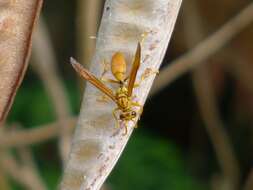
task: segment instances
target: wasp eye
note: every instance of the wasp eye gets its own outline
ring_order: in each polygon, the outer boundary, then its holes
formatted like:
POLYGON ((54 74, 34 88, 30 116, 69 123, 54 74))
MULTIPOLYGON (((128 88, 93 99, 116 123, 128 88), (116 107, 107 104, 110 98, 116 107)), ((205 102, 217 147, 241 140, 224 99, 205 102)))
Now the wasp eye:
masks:
POLYGON ((134 116, 136 116, 137 115, 135 111, 132 111, 131 115, 134 116))

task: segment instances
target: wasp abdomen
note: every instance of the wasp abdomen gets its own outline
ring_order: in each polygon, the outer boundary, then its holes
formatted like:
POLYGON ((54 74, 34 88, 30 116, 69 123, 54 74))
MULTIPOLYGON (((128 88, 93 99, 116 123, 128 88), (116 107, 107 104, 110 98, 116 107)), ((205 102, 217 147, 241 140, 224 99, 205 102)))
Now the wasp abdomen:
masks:
POLYGON ((112 73, 116 79, 120 81, 124 81, 125 77, 126 69, 126 63, 123 53, 119 52, 118 52, 114 54, 111 61, 111 69, 112 73))

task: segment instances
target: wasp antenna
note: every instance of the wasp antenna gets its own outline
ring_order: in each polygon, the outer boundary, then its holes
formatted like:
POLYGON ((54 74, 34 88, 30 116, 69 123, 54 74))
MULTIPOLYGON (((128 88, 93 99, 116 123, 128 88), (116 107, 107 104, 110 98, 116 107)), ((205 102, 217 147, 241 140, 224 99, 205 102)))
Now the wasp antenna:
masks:
POLYGON ((70 57, 70 62, 72 66, 77 72, 78 73, 80 74, 81 69, 82 71, 83 66, 79 63, 72 57, 70 57))
POLYGON ((73 65, 75 65, 80 64, 72 57, 70 57, 70 63, 73 65))
POLYGON ((78 68, 82 67, 82 65, 76 61, 73 57, 70 57, 70 62, 71 64, 75 69, 78 68))

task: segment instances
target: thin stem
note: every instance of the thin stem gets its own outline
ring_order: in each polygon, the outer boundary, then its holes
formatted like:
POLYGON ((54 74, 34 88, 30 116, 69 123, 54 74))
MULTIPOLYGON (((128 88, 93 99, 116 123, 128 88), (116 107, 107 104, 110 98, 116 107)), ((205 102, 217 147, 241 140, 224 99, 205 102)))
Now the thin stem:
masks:
POLYGON ((59 120, 59 129, 60 133, 59 144, 59 148, 63 164, 65 160, 66 160, 70 150, 71 133, 70 128, 64 121, 66 117, 67 118, 71 116, 71 111, 68 100, 66 96, 66 91, 64 87, 63 80, 59 73, 56 59, 54 51, 50 39, 48 30, 43 18, 41 18, 38 26, 38 30, 36 32, 34 37, 33 56, 34 60, 32 65, 34 70, 38 73, 42 81, 51 100, 55 110, 56 115, 59 120))
POLYGON ((6 151, 7 152, 2 153, 0 157, 0 168, 7 174, 16 181, 25 187, 30 190, 46 190, 46 188, 42 182, 41 182, 39 177, 38 177, 36 172, 29 167, 28 167, 25 165, 20 165, 15 158, 11 154, 6 151))
POLYGON ((252 190, 253 184, 253 170, 252 168, 246 180, 243 190, 252 190))
MULTIPOLYGON (((21 129, 13 131, 4 131, 0 133, 0 147, 3 148, 19 147, 31 145, 41 143, 46 141, 52 138, 57 138, 60 134, 59 127, 58 127, 60 123, 58 122, 54 122, 56 123, 52 123, 45 125, 41 126, 30 129, 21 129)), ((68 125, 71 130, 73 130, 76 122, 76 118, 70 118, 63 121, 64 122, 68 125)))
MULTIPOLYGON (((231 189, 237 189, 239 184, 239 165, 234 153, 232 145, 226 131, 225 132, 225 127, 220 116, 215 95, 214 90, 213 92, 214 87, 212 84, 209 70, 210 66, 202 64, 195 69, 193 73, 193 83, 201 115, 205 124, 206 130, 209 136, 218 160, 220 166, 225 180, 226 181, 220 180, 220 186, 222 186, 222 183, 227 183, 231 189)), ((186 41, 188 48, 192 47, 199 41, 203 38, 205 31, 204 32, 202 21, 196 6, 196 2, 187 2, 187 7, 184 12, 185 25, 186 37, 186 41)), ((218 189, 219 187, 215 188, 218 189)))
POLYGON ((79 0, 78 3, 78 17, 77 28, 78 34, 77 32, 78 39, 77 43, 79 52, 80 62, 87 68, 88 68, 92 59, 92 57, 95 51, 95 45, 97 33, 98 28, 100 20, 102 5, 104 0, 79 0), (94 36, 94 39, 90 39, 93 38, 94 36))

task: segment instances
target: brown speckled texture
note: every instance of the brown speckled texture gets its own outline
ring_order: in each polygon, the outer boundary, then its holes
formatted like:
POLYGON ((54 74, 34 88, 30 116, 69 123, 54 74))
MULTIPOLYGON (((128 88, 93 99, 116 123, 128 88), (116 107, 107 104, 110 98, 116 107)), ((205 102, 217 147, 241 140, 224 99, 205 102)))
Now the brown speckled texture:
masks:
POLYGON ((41 8, 42 0, 0 0, 0 125, 2 124, 10 108, 14 98, 17 90, 23 78, 23 76, 27 67, 27 63, 29 58, 31 42, 31 38, 33 29, 41 8))

